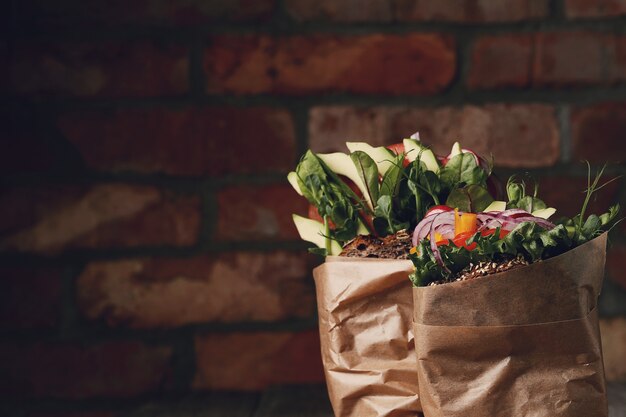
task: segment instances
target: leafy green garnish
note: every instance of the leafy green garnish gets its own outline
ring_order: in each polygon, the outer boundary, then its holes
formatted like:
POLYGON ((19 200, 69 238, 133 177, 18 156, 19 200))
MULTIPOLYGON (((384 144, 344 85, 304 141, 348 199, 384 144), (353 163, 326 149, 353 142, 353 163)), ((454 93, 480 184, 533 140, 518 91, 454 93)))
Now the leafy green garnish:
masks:
POLYGON ((391 167, 386 171, 381 181, 380 190, 380 194, 383 195, 394 196, 398 194, 400 184, 403 177, 403 171, 402 162, 405 156, 402 154, 393 159, 391 167))
POLYGON ((494 201, 493 197, 488 192, 487 188, 477 184, 474 184, 452 190, 446 201, 446 206, 455 207, 462 211, 475 213, 483 211, 486 208, 494 201))
POLYGON ((360 224, 373 225, 376 234, 383 236, 414 227, 432 206, 446 203, 462 209, 481 210, 493 200, 486 188, 486 180, 491 171, 482 168, 473 154, 465 153, 455 156, 437 173, 430 171, 421 159, 423 148, 413 161, 405 167, 403 163, 406 155, 389 156, 390 166, 380 179, 377 163, 366 152, 356 151, 351 153, 350 158, 363 185, 367 200, 372 202, 372 207, 325 164, 323 160, 310 151, 303 156, 296 170, 298 185, 304 197, 317 209, 325 224, 327 247, 333 239, 342 244, 355 237, 360 224), (332 223, 334 228, 328 227, 332 223))
MULTIPOLYGON (((588 185, 580 213, 548 230, 533 222, 522 222, 500 240, 500 230, 496 229, 492 234, 485 236, 479 231, 465 241, 467 246, 476 245, 471 251, 464 246, 458 247, 453 244, 439 246, 438 250, 444 265, 437 263, 429 241, 425 239, 419 242, 415 252, 410 253, 410 257, 416 268, 414 273, 410 277, 415 286, 427 285, 432 282, 447 282, 472 263, 476 264, 483 261, 497 262, 521 256, 530 263, 556 256, 597 237, 615 225, 615 220, 619 211, 619 205, 611 206, 606 214, 598 215, 592 214, 584 218, 593 194, 617 178, 612 179, 599 186, 605 167, 600 169, 592 181, 591 176, 591 168, 588 163, 588 185)), ((546 208, 545 203, 537 197, 537 186, 532 195, 526 195, 526 184, 512 176, 507 183, 508 204, 506 208, 518 208, 531 212, 535 210, 546 208)), ((448 197, 455 203, 464 204, 458 196, 462 191, 456 191, 448 197)))
POLYGON ((535 184, 533 195, 526 195, 526 185, 524 181, 518 180, 516 176, 511 176, 507 182, 506 189, 508 200, 506 208, 511 209, 515 208, 524 210, 530 213, 534 211, 547 208, 547 205, 542 200, 537 197, 538 191, 538 186, 535 184))
POLYGON ((362 151, 356 151, 350 154, 350 157, 357 169, 357 173, 365 185, 371 201, 374 202, 378 200, 379 192, 379 183, 378 168, 376 163, 369 155, 362 151))
POLYGON ((359 212, 364 205, 352 190, 323 164, 321 160, 309 150, 301 160, 296 171, 298 179, 298 184, 305 198, 316 207, 325 224, 327 240, 327 247, 332 239, 344 242, 353 238, 356 234, 359 224, 359 212), (330 220, 334 223, 336 229, 331 231, 329 227, 330 220))
POLYGON ((593 214, 584 218, 593 194, 612 182, 621 177, 616 177, 605 182, 601 185, 599 185, 602 176, 607 166, 605 165, 597 171, 595 177, 591 180, 591 165, 586 161, 588 170, 587 181, 587 187, 585 190, 585 196, 580 213, 575 216, 571 219, 567 219, 561 223, 568 229, 570 237, 578 245, 582 244, 600 235, 605 231, 610 229, 616 218, 620 208, 619 204, 612 205, 608 211, 600 216, 593 214))
POLYGON ((484 236, 479 231, 466 241, 468 245, 476 244, 475 248, 470 251, 464 246, 449 244, 438 248, 443 261, 448 268, 450 272, 445 271, 434 259, 434 255, 427 239, 420 242, 416 253, 409 256, 417 268, 410 278, 415 286, 427 285, 431 282, 448 282, 471 264, 477 264, 484 261, 497 262, 514 258, 521 255, 529 262, 533 262, 555 256, 566 251, 571 248, 571 242, 564 226, 560 225, 550 230, 544 229, 532 222, 525 222, 520 224, 502 239, 498 238, 501 230, 497 229, 492 235, 484 236))
POLYGON ((440 171, 440 177, 442 182, 446 185, 449 190, 474 184, 485 186, 489 173, 479 166, 473 153, 461 153, 450 159, 447 163, 440 171))

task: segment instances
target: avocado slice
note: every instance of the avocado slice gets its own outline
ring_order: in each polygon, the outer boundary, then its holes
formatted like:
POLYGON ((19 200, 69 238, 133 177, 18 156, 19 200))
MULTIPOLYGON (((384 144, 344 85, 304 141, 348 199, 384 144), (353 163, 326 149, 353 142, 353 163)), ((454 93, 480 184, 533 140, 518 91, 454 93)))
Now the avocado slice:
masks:
POLYGON ((448 159, 452 159, 455 156, 459 154, 463 153, 463 151, 459 143, 460 142, 455 142, 452 147, 451 151, 448 157, 448 159))
POLYGON ((463 149, 459 143, 460 142, 455 142, 452 147, 450 154, 447 156, 446 161, 450 160, 454 157, 460 154, 464 153, 468 153, 474 156, 475 160, 478 165, 482 164, 481 163, 479 156, 474 152, 470 150, 466 149, 463 149))
POLYGON ((359 235, 366 235, 364 236, 370 235, 370 232, 362 221, 359 218, 358 223, 358 225, 356 234, 359 235))
POLYGON ((413 139, 404 139, 403 142, 405 150, 407 154, 407 158, 411 163, 419 156, 421 161, 425 164, 427 169, 438 174, 439 170, 439 164, 433 152, 429 149, 422 145, 420 142, 413 139))
MULTIPOLYGON (((327 238, 325 236, 324 224, 295 214, 293 214, 292 217, 295 225, 301 238, 306 241, 313 243, 320 248, 326 248, 327 238)), ((340 255, 342 248, 337 241, 327 239, 330 245, 330 249, 328 255, 340 255)))
POLYGON ((483 212, 501 212, 506 210, 506 202, 502 201, 493 201, 490 205, 483 210, 483 212))
POLYGON ((351 153, 358 151, 362 151, 372 158, 377 165, 378 169, 380 175, 384 175, 394 164, 395 153, 384 147, 375 147, 363 142, 346 142, 346 145, 351 153))
POLYGON ((338 153, 322 154, 317 154, 318 157, 327 165, 330 170, 339 175, 342 175, 348 178, 358 187, 370 209, 373 210, 374 206, 366 187, 358 173, 357 169, 349 155, 337 152, 338 153))
POLYGON ((555 208, 547 208, 543 209, 532 211, 532 215, 536 217, 542 218, 547 220, 548 219, 553 215, 555 214, 556 210, 555 208))
POLYGON ((287 178, 287 179, 296 192, 301 196, 303 196, 303 194, 298 183, 298 177, 296 171, 292 171, 288 173, 287 178))

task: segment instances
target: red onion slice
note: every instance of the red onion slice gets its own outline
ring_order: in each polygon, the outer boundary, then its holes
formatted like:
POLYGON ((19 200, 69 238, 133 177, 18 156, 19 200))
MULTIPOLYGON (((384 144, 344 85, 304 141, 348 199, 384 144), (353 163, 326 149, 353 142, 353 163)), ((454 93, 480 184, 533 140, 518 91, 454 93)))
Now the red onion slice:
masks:
POLYGON ((549 230, 556 226, 548 220, 534 216, 532 214, 520 209, 512 209, 501 212, 497 212, 479 213, 477 217, 480 223, 479 230, 483 230, 487 228, 493 228, 500 227, 504 230, 511 231, 518 225, 525 222, 533 222, 546 229, 549 230))
MULTIPOLYGON (((419 222, 414 231, 412 240, 414 247, 423 239, 431 234, 431 226, 437 218, 437 223, 435 226, 436 231, 439 231, 439 228, 445 225, 450 226, 454 229, 454 211, 439 212, 441 213, 430 214, 419 222)), ((445 235, 449 234, 448 229, 445 229, 445 235)))
MULTIPOLYGON (((500 228, 507 231, 511 231, 518 225, 525 222, 533 222, 548 230, 552 229, 556 226, 548 220, 534 216, 530 213, 521 209, 510 209, 502 212, 483 212, 477 214, 478 231, 480 231, 490 228, 500 228)), ((455 215, 454 211, 444 211, 430 214, 419 222, 414 231, 412 242, 415 247, 420 241, 429 236, 434 236, 434 233, 439 233, 446 239, 450 239, 454 238, 454 233, 455 215)), ((458 213, 462 215, 463 211, 458 213)))
POLYGON ((430 246, 436 261, 446 272, 450 273, 450 271, 447 267, 443 261, 442 257, 434 238, 433 238, 435 231, 435 226, 439 217, 445 214, 441 213, 436 215, 431 223, 430 232, 430 246))

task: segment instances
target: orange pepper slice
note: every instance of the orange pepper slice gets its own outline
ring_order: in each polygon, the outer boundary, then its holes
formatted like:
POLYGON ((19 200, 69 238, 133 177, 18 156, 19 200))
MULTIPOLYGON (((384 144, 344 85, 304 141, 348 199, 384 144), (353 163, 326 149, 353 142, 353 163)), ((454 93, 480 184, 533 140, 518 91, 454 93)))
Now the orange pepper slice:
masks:
POLYGON ((459 209, 455 209, 455 236, 463 233, 472 232, 472 233, 476 232, 478 227, 477 222, 477 214, 473 213, 466 213, 460 214, 458 210, 459 209))

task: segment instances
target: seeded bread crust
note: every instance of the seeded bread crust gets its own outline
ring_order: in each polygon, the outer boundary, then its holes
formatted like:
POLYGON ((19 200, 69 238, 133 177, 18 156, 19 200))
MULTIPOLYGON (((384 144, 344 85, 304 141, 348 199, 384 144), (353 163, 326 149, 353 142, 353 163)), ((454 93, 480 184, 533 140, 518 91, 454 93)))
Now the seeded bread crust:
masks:
POLYGON ((347 243, 343 249, 339 256, 365 258, 408 259, 409 252, 412 244, 410 235, 405 231, 401 231, 395 234, 382 238, 371 236, 359 236, 347 243))

